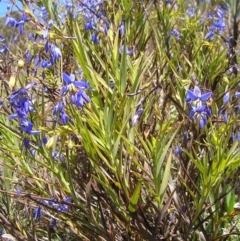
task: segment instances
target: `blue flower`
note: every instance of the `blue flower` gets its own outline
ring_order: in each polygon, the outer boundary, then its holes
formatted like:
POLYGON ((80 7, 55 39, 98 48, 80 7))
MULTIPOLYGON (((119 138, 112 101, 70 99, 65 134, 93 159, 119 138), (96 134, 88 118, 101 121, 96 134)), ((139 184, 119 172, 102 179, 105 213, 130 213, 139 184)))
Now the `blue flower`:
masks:
POLYGON ((21 35, 24 33, 24 26, 25 22, 27 22, 31 20, 32 19, 28 18, 23 12, 22 17, 22 19, 16 23, 16 27, 18 27, 21 35))
POLYGON ((64 161, 62 160, 64 159, 63 155, 58 152, 54 151, 52 153, 52 157, 56 160, 64 161))
POLYGON ((86 31, 94 29, 94 25, 93 25, 92 21, 86 21, 85 25, 85 29, 84 27, 85 31, 86 31))
POLYGON ((179 41, 180 39, 180 34, 178 30, 174 29, 171 31, 171 35, 173 35, 176 39, 177 40, 179 41))
POLYGON ((223 19, 225 15, 225 11, 224 10, 221 6, 217 6, 216 10, 217 14, 220 19, 223 19))
POLYGON ((94 44, 98 44, 99 42, 99 38, 96 34, 92 33, 91 37, 92 41, 94 44))
POLYGON ((41 132, 37 130, 32 130, 33 126, 33 123, 28 120, 29 119, 24 118, 23 117, 20 121, 19 125, 22 131, 25 131, 23 132, 33 135, 38 134, 41 132))
POLYGON ((70 75, 70 76, 63 72, 62 76, 65 83, 65 85, 61 88, 60 93, 61 97, 62 96, 67 94, 69 90, 71 90, 72 87, 70 86, 73 86, 79 89, 90 89, 90 88, 89 84, 85 81, 83 80, 79 80, 79 81, 75 79, 75 75, 71 74, 70 75))
POLYGON ((9 16, 6 18, 5 25, 10 25, 11 27, 15 27, 17 23, 17 22, 13 17, 9 16))
POLYGON ((8 47, 4 44, 0 47, 0 53, 4 53, 5 51, 9 52, 10 51, 8 47))
POLYGON ((59 58, 60 59, 62 56, 61 52, 59 48, 52 44, 50 50, 51 48, 51 57, 50 59, 53 66, 59 58))
POLYGON ((189 90, 187 90, 186 102, 188 103, 192 101, 195 101, 199 99, 200 101, 204 101, 208 100, 211 97, 212 93, 213 92, 208 92, 204 94, 201 94, 201 91, 198 86, 195 86, 195 87, 193 91, 189 90))
POLYGON ((177 156, 181 154, 182 150, 183 149, 179 146, 177 146, 174 150, 174 154, 177 156))
POLYGON ((229 101, 230 97, 230 95, 229 91, 224 95, 223 100, 223 104, 225 104, 229 101))
POLYGON ((0 42, 3 42, 5 39, 1 34, 0 37, 0 42))
MULTIPOLYGON (((65 204, 61 205, 56 209, 61 212, 66 211, 70 210, 69 209, 69 205, 65 204)), ((68 203, 73 199, 71 197, 67 197, 63 199, 62 202, 64 203, 68 203)))
POLYGON ((125 25, 124 27, 125 24, 123 20, 121 24, 120 23, 119 31, 121 36, 123 36, 125 33, 125 25))
POLYGON ((213 39, 215 35, 214 32, 211 31, 207 33, 205 37, 205 39, 213 39))
POLYGON ((20 188, 16 188, 15 193, 16 197, 19 197, 21 195, 21 191, 20 188))
POLYGON ((24 147, 27 149, 29 149, 30 145, 30 142, 28 138, 24 138, 23 141, 24 147))
POLYGON ((138 120, 141 116, 143 112, 143 108, 139 108, 136 112, 136 114, 132 117, 131 124, 133 126, 135 126, 138 120))
POLYGON ((213 26, 211 27, 210 28, 211 31, 218 30, 224 30, 226 26, 226 25, 222 19, 217 20, 219 21, 213 21, 213 26))
MULTIPOLYGON (((135 49, 135 45, 132 50, 129 50, 127 46, 126 49, 126 54, 128 55, 132 55, 134 52, 136 48, 135 49)), ((123 44, 119 49, 119 52, 122 53, 124 49, 124 48, 123 44)))
POLYGON ((33 214, 34 212, 34 220, 39 220, 43 218, 43 215, 41 206, 38 206, 35 210, 34 208, 33 214))
POLYGON ((226 125, 228 122, 228 116, 227 112, 223 114, 223 120, 226 125))
POLYGON ((46 8, 44 7, 42 7, 41 10, 42 16, 45 21, 48 17, 48 13, 46 8))
POLYGON ((238 99, 240 96, 240 92, 235 92, 235 95, 238 99))
POLYGON ((191 17, 193 17, 195 14, 195 7, 193 6, 191 7, 189 7, 186 11, 187 14, 191 17))
POLYGON ((53 229, 55 229, 57 224, 57 220, 54 218, 51 222, 51 224, 50 224, 53 229))
POLYGON ((204 103, 211 97, 212 93, 213 92, 208 92, 204 94, 202 94, 200 89, 196 84, 192 92, 192 90, 187 90, 186 101, 186 102, 190 104, 191 108, 191 110, 189 114, 189 118, 192 118, 199 121, 200 130, 201 129, 205 126, 205 125, 207 122, 207 118, 212 116, 212 112, 210 108, 204 103))

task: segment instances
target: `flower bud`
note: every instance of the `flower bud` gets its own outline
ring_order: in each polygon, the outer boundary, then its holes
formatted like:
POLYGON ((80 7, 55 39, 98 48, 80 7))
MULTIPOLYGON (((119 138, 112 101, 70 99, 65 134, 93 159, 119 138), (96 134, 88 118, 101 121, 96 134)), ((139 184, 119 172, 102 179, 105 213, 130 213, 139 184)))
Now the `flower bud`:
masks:
POLYGON ((18 63, 18 67, 21 68, 23 67, 25 63, 24 62, 23 60, 19 60, 18 63))

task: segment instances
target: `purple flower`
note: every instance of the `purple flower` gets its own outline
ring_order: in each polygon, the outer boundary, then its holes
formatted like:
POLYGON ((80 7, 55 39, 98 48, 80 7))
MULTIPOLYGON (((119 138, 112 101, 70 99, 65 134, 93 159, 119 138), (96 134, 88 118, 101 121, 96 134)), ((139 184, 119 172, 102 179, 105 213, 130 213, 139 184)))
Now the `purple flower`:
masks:
POLYGON ((92 41, 94 44, 98 44, 99 42, 99 38, 96 34, 92 33, 91 37, 92 41))
POLYGON ((41 10, 42 16, 45 21, 48 17, 48 13, 46 8, 44 7, 42 7, 41 10))
POLYGON ((177 156, 181 154, 182 150, 183 149, 179 146, 174 149, 174 154, 177 156))
POLYGON ((238 99, 240 96, 240 92, 235 92, 235 95, 238 99))
POLYGON ((198 99, 204 102, 205 101, 209 99, 211 97, 212 93, 213 92, 208 92, 204 94, 201 95, 201 91, 200 92, 197 90, 200 90, 197 86, 194 89, 194 91, 188 90, 187 91, 186 102, 188 103, 192 101, 196 101, 198 99))
POLYGON ((38 206, 35 210, 34 208, 33 214, 34 212, 34 220, 39 220, 43 218, 42 210, 41 206, 38 206))
POLYGON ((221 30, 225 29, 226 25, 222 19, 217 20, 219 21, 213 21, 213 27, 215 28, 214 31, 216 29, 221 30))
POLYGON ((4 44, 0 47, 0 53, 4 53, 5 51, 9 52, 10 51, 8 47, 4 44))
POLYGON ((16 197, 19 197, 21 194, 21 190, 18 188, 16 188, 15 193, 16 197))
POLYGON ((131 125, 134 126, 135 126, 138 120, 141 116, 143 112, 143 108, 139 108, 136 113, 133 117, 131 121, 131 125))
POLYGON ((0 37, 0 42, 3 42, 5 39, 1 34, 0 37))
POLYGON ((28 120, 29 119, 24 118, 23 117, 20 121, 19 125, 22 131, 26 132, 27 133, 33 135, 38 134, 41 132, 36 130, 34 130, 36 131, 32 130, 33 126, 33 123, 28 120))
POLYGON ((28 138, 24 138, 23 141, 24 146, 27 150, 28 148, 29 150, 30 144, 29 145, 30 142, 28 138))
POLYGON ((171 35, 173 35, 176 39, 177 40, 179 41, 180 39, 180 34, 178 30, 174 29, 171 31, 171 35))
POLYGON ((238 142, 240 142, 240 132, 238 131, 236 135, 238 142))
POLYGON ((70 76, 63 72, 62 76, 65 84, 61 89, 60 91, 60 95, 66 95, 71 87, 71 84, 77 88, 80 89, 90 89, 89 83, 87 83, 87 82, 83 80, 79 80, 79 81, 75 79, 75 75, 71 74, 70 75, 70 76))
POLYGON ((224 95, 223 100, 223 104, 225 104, 229 101, 230 97, 230 95, 229 91, 224 95))
POLYGON ((52 65, 54 65, 58 59, 62 57, 62 56, 61 52, 59 48, 52 44, 51 47, 51 59, 50 57, 52 65))
POLYGON ((123 21, 120 26, 119 29, 120 35, 123 36, 125 32, 125 28, 124 23, 125 25, 124 21, 123 21))
POLYGON ((59 160, 62 161, 64 157, 63 156, 63 155, 58 152, 54 151, 52 152, 52 156, 55 160, 59 160))
POLYGON ((224 10, 221 6, 217 6, 216 10, 217 14, 220 19, 223 19, 225 15, 225 11, 224 10))
MULTIPOLYGON (((126 54, 128 55, 132 55, 134 52, 136 48, 135 49, 135 45, 132 50, 129 50, 126 46, 126 54)), ((122 53, 124 49, 124 48, 123 44, 119 49, 119 52, 122 53)))
POLYGON ((194 119, 199 121, 200 130, 201 129, 205 126, 207 122, 207 118, 212 116, 212 112, 210 108, 204 102, 208 100, 211 97, 212 93, 213 92, 208 92, 204 94, 202 94, 200 89, 196 84, 192 92, 192 90, 187 90, 186 101, 186 102, 190 104, 191 108, 189 115, 189 118, 194 118, 194 119))
MULTIPOLYGON (((69 205, 65 204, 61 205, 56 209, 61 212, 66 211, 70 210, 69 209, 69 205)), ((63 199, 62 202, 67 203, 68 203, 73 199, 71 197, 67 197, 63 199)))
POLYGON ((186 11, 187 14, 191 17, 193 17, 195 14, 195 7, 193 6, 191 7, 189 7, 186 11))
POLYGON ((77 107, 82 107, 84 106, 84 102, 89 103, 90 103, 90 99, 86 93, 81 89, 80 89, 75 96, 75 101, 74 105, 75 103, 77 107))
POLYGON ((226 113, 224 113, 223 118, 224 123, 227 124, 228 122, 228 114, 226 113))
POLYGON ((5 25, 10 25, 11 27, 15 27, 17 23, 17 21, 12 17, 9 16, 6 18, 5 25))
POLYGON ((211 31, 207 33, 205 37, 205 39, 213 39, 215 35, 214 32, 211 31))
POLYGON ((91 22, 93 21, 86 21, 84 29, 86 30, 84 31, 92 30, 94 27, 93 23, 91 22))

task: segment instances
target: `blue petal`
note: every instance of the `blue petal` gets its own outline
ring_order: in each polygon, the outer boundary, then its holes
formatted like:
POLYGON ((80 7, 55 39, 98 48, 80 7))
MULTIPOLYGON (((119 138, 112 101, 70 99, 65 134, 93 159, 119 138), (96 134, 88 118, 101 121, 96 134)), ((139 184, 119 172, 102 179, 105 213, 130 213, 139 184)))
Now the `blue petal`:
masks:
POLYGON ((196 84, 193 91, 196 96, 200 97, 201 95, 201 90, 200 89, 196 84))
POLYGON ((228 121, 228 116, 226 112, 223 116, 223 120, 226 125, 228 121))
POLYGON ((72 83, 72 81, 70 77, 70 76, 63 72, 63 74, 62 74, 64 82, 68 85, 72 83))
POLYGON ((205 101, 209 99, 212 95, 212 92, 208 92, 206 93, 202 95, 201 95, 200 99, 201 101, 205 101))
POLYGON ((240 96, 240 92, 236 92, 235 95, 238 99, 240 96))
POLYGON ((189 118, 191 119, 194 115, 195 114, 195 110, 192 109, 189 114, 189 118))
POLYGON ((203 105, 199 107, 196 109, 196 112, 201 113, 205 111, 207 106, 205 105, 203 105))
POLYGON ((229 91, 224 95, 223 100, 223 104, 225 104, 229 101, 230 97, 230 95, 229 91))
POLYGON ((199 122, 200 128, 201 129, 204 127, 205 123, 204 119, 202 117, 199 122))
POLYGON ((187 95, 186 100, 187 102, 192 101, 194 101, 198 99, 198 98, 192 91, 188 90, 187 91, 187 95))

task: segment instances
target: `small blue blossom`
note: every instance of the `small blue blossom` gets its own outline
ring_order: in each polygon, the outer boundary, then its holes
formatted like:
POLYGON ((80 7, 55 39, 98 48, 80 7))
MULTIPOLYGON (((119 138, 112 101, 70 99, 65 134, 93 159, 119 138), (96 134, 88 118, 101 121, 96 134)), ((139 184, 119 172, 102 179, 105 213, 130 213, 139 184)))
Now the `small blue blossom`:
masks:
POLYGON ((235 96, 238 98, 240 98, 240 92, 235 92, 235 96))
POLYGON ((64 159, 63 155, 58 152, 54 151, 52 153, 52 157, 56 160, 64 161, 62 160, 64 159))
POLYGON ((20 197, 21 193, 21 192, 20 188, 16 188, 15 193, 16 197, 20 197))
POLYGON ((131 124, 133 126, 135 126, 138 120, 141 116, 143 112, 143 108, 139 108, 136 112, 136 114, 132 117, 131 124))
POLYGON ((41 10, 42 16, 44 20, 47 20, 48 16, 48 13, 46 8, 44 7, 42 7, 41 10))
POLYGON ((3 42, 5 39, 1 34, 0 37, 0 42, 3 42))
POLYGON ((24 138, 23 141, 24 147, 27 149, 29 149, 30 145, 30 142, 28 138, 24 138))
POLYGON ((230 97, 230 95, 229 91, 224 95, 223 100, 223 104, 225 104, 229 101, 230 97))
POLYGON ((51 57, 50 59, 53 66, 59 58, 60 59, 62 56, 60 49, 56 46, 52 44, 50 49, 51 51, 51 57))
POLYGON ((0 47, 0 53, 4 53, 5 51, 8 52, 10 51, 8 47, 4 44, 0 47))
POLYGON ((17 23, 17 22, 13 17, 9 16, 6 18, 5 25, 10 25, 11 27, 15 27, 17 23))
POLYGON ((125 25, 124 21, 120 24, 119 31, 121 36, 123 36, 125 33, 125 26, 123 25, 125 25))
POLYGON ((23 132, 33 135, 38 134, 41 132, 37 130, 32 130, 33 127, 33 123, 28 120, 29 119, 23 118, 22 118, 19 123, 19 125, 22 131, 25 131, 23 132))
POLYGON ((214 36, 214 32, 211 31, 207 33, 205 37, 206 41, 207 39, 211 39, 210 40, 214 38, 215 34, 214 36))
POLYGON ((191 17, 193 17, 195 14, 195 8, 196 7, 192 6, 190 7, 186 10, 186 13, 191 17))
POLYGON ((182 150, 183 149, 179 146, 177 146, 174 150, 174 154, 177 156, 181 154, 182 150))
POLYGON ((225 113, 223 115, 223 120, 226 125, 228 122, 228 115, 229 114, 225 113))
POLYGON ((39 206, 35 209, 34 208, 33 214, 34 212, 34 220, 39 220, 43 218, 42 208, 43 207, 39 206))
POLYGON ((176 39, 177 40, 179 41, 180 39, 180 34, 178 30, 174 29, 171 31, 171 35, 173 35, 176 39))
MULTIPOLYGON (((56 209, 60 212, 67 211, 69 210, 69 205, 65 204, 61 205, 56 209)), ((71 197, 67 197, 63 199, 62 202, 64 203, 68 203, 73 199, 71 197)))
MULTIPOLYGON (((129 50, 126 46, 126 54, 128 55, 132 55, 134 52, 136 48, 135 49, 135 45, 132 49, 133 50, 129 50)), ((124 46, 123 45, 119 48, 119 52, 122 53, 124 50, 124 46)))
POLYGON ((94 33, 92 33, 91 37, 92 41, 94 44, 98 44, 99 43, 99 39, 98 35, 97 35, 94 33))
POLYGON ((204 94, 202 94, 200 89, 196 84, 193 90, 187 90, 186 98, 186 102, 190 104, 191 108, 189 115, 189 118, 193 118, 194 120, 198 120, 199 122, 200 129, 201 129, 205 126, 207 122, 207 118, 212 116, 212 112, 210 108, 204 103, 212 96, 212 92, 208 92, 204 94))
POLYGON ((217 6, 216 11, 219 18, 222 19, 225 17, 225 11, 224 10, 221 6, 217 6))

